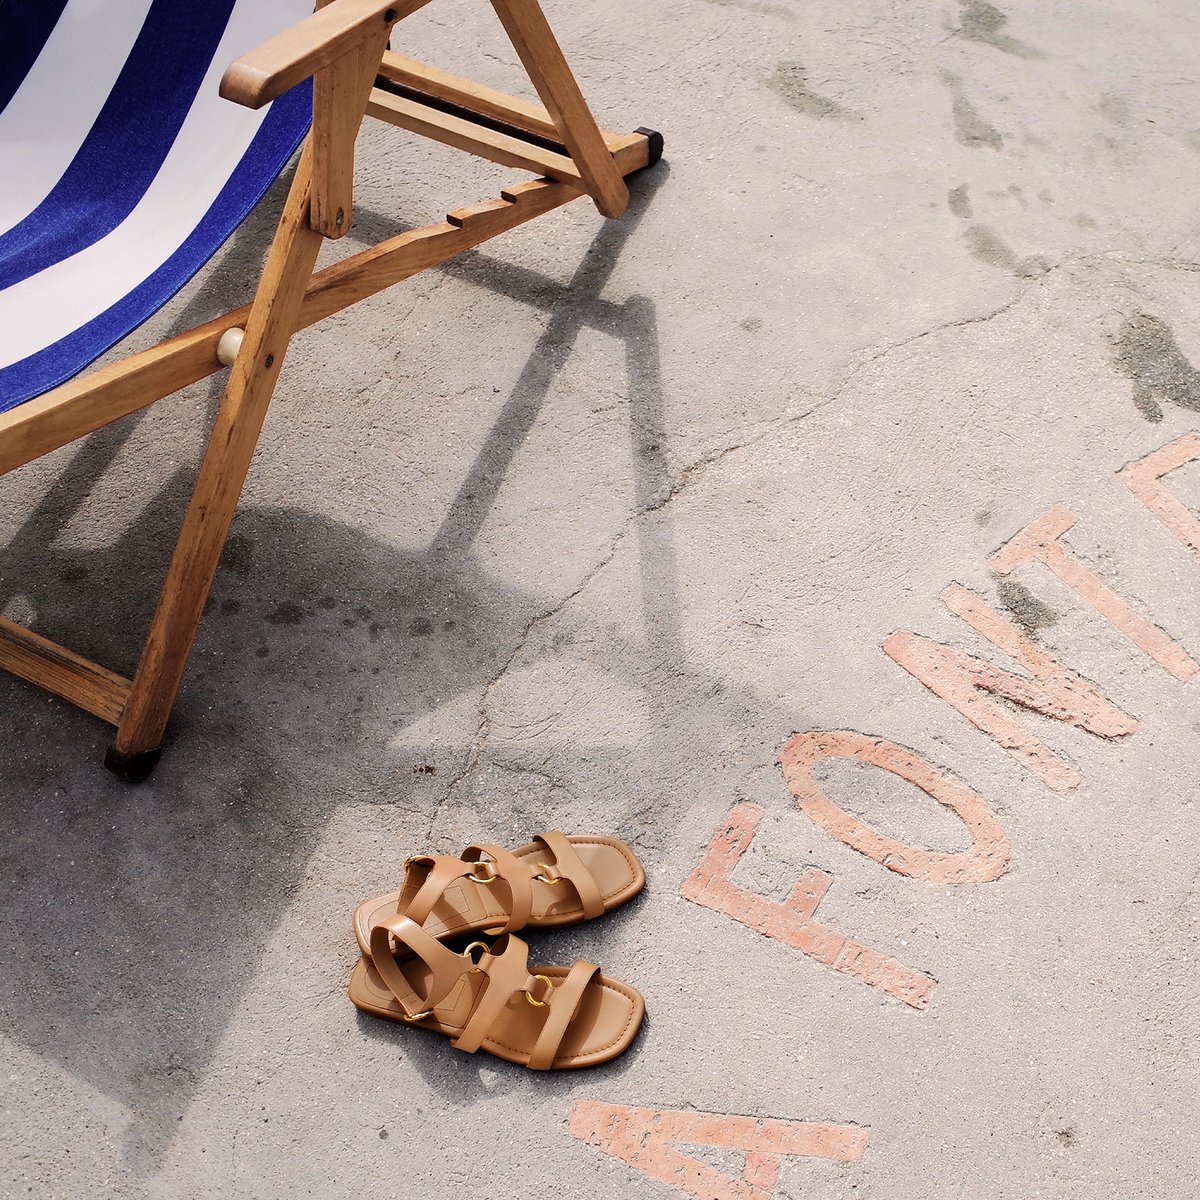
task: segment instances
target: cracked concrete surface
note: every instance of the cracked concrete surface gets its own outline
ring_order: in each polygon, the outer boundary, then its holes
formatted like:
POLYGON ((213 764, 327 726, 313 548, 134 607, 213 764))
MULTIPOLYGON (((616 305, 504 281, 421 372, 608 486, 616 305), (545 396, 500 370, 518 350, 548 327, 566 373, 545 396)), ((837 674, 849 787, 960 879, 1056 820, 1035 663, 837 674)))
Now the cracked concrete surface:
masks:
MULTIPOLYGON (((1200 266, 1193 183, 1200 174, 1200 21, 1178 0, 1100 3, 685 0, 595 8, 547 2, 547 10, 606 125, 662 129, 668 156, 613 225, 582 201, 303 333, 290 353, 157 774, 129 791, 99 770, 106 730, 16 681, 3 678, 0 1196, 152 1198, 322 1196, 458 1197, 479 1186, 502 1198, 567 1186, 580 1195, 1138 1200, 1192 1195, 1198 1153, 1196 696, 1041 565, 998 577, 990 555, 1055 504, 1080 518, 1063 540, 1088 569, 1194 656, 1200 654, 1200 562, 1115 474, 1198 428, 1200 266), (343 992, 356 955, 348 917, 357 900, 394 888, 405 856, 485 840, 515 845, 545 827, 623 835, 647 865, 647 893, 605 920, 530 938, 538 961, 593 960, 646 994, 649 1020, 629 1055, 590 1073, 537 1075, 356 1014, 343 992), (854 730, 908 747, 987 802, 1012 847, 1008 871, 988 883, 955 885, 905 878, 837 839, 797 808, 778 765, 787 738, 809 730, 854 730), (1135 734, 1112 741, 1011 709, 1084 780, 1059 795, 880 650, 889 634, 905 629, 1017 671, 938 600, 952 581, 970 589, 1139 722, 1135 734), (571 1103, 831 1122, 868 1132, 862 1161, 785 1157, 773 1186, 689 1194, 572 1135, 571 1103), (679 894, 737 803, 765 811, 734 882, 778 904, 807 867, 833 878, 816 919, 937 983, 923 1010, 679 894)), ((0 481, 0 608, 121 671, 132 668, 220 387, 220 376, 0 481)), ((361 135, 355 243, 499 191, 513 175, 374 126, 361 135)), ((906 844, 962 852, 972 839, 959 818, 895 776, 838 758, 816 774, 842 808, 906 844)), ((405 51, 516 90, 521 73, 486 13, 462 0, 439 0, 403 25, 405 51)), ((147 344, 247 298, 283 191, 279 185, 217 260, 129 344, 147 344)), ((1186 510, 1200 510, 1200 461, 1163 481, 1186 510)), ((735 1174, 753 1167, 728 1148, 695 1154, 735 1174)))

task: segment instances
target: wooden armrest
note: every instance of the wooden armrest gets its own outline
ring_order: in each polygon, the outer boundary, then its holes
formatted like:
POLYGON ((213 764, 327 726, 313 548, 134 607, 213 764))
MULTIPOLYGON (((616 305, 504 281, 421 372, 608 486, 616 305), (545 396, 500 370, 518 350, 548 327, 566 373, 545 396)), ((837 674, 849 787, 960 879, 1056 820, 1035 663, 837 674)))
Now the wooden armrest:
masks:
POLYGON ((423 7, 430 0, 333 0, 310 16, 235 60, 221 77, 220 96, 253 109, 259 108, 360 45, 383 24, 390 25, 423 7))

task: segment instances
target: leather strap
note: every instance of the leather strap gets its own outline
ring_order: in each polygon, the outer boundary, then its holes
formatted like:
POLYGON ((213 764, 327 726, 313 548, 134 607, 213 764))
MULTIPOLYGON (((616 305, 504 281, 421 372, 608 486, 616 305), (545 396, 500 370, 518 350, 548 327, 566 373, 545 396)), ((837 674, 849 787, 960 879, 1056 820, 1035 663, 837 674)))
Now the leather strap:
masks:
POLYGON ((437 902, 452 883, 476 870, 474 863, 449 856, 417 856, 409 860, 402 889, 399 895, 397 906, 398 913, 409 917, 418 924, 423 924, 437 902))
POLYGON ((591 919, 602 915, 605 911, 603 899, 596 881, 567 837, 558 831, 545 831, 535 835, 534 841, 547 847, 554 859, 553 868, 558 875, 570 882, 578 894, 583 908, 585 918, 591 919))
POLYGON ((599 972, 599 967, 592 963, 581 960, 574 964, 561 984, 554 988, 548 1000, 549 1007, 545 1020, 527 1064, 530 1069, 546 1070, 551 1068, 562 1040, 571 1022, 576 1015, 588 987, 599 972))
POLYGON ((415 922, 406 916, 399 915, 372 927, 370 941, 371 955, 375 968, 394 997, 410 1018, 432 1008, 446 998, 464 973, 464 959, 427 933, 415 922), (429 994, 423 997, 418 996, 399 966, 392 948, 392 938, 402 943, 431 969, 429 994))
POLYGON ((523 927, 527 924, 532 910, 533 888, 533 874, 537 871, 502 847, 490 844, 472 844, 463 851, 462 858, 473 869, 487 855, 491 860, 497 880, 507 891, 509 899, 509 914, 506 920, 495 926, 484 928, 487 933, 503 933, 523 927))
MULTIPOLYGON (((409 861, 397 903, 397 912, 422 925, 447 889, 458 880, 474 875, 478 883, 483 867, 494 882, 479 886, 500 886, 508 899, 507 914, 497 912, 495 924, 482 927, 490 934, 501 934, 521 928, 528 924, 533 908, 534 880, 544 869, 497 845, 478 843, 467 846, 459 858, 448 856, 416 856, 409 861)), ((606 912, 602 895, 596 880, 568 838, 559 831, 544 831, 535 835, 533 841, 546 848, 549 872, 570 884, 578 896, 585 920, 597 917, 606 912)))
POLYGON ((522 940, 507 934, 497 939, 490 951, 481 958, 478 967, 487 977, 487 981, 467 1022, 451 1044, 457 1049, 472 1053, 476 1051, 487 1037, 497 1019, 515 993, 522 992, 536 985, 528 970, 528 946, 522 940))

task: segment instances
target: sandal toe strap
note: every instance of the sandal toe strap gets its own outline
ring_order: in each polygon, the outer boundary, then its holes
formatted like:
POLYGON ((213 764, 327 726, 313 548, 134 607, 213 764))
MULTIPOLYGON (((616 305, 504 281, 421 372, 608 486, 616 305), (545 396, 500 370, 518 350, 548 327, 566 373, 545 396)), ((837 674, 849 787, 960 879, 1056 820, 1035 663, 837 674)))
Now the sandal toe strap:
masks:
POLYGON ((545 1020, 527 1064, 530 1069, 546 1070, 551 1068, 563 1038, 578 1011, 588 987, 599 972, 599 966, 582 960, 574 964, 561 984, 553 989, 547 1000, 548 1010, 545 1020))
POLYGON ((585 918, 590 919, 602 915, 605 911, 604 901, 599 887, 594 877, 579 855, 574 846, 565 835, 557 831, 544 831, 535 835, 534 841, 546 847, 553 856, 554 861, 551 865, 558 876, 567 881, 574 887, 581 901, 585 918))

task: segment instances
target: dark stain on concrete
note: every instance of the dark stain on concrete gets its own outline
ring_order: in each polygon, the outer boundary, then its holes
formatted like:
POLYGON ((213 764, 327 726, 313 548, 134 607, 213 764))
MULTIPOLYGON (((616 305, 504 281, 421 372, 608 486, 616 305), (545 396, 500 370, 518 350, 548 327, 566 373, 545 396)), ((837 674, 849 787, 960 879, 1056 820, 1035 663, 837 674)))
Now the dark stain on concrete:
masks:
POLYGON ((1003 135, 983 117, 966 96, 959 77, 948 71, 941 71, 941 78, 951 93, 953 119, 956 139, 966 146, 976 149, 985 148, 1000 150, 1003 145, 1003 135))
POLYGON ((1088 214, 1080 212, 1074 215, 1072 220, 1079 228, 1084 229, 1096 228, 1097 224, 1096 220, 1088 214))
POLYGON ((241 578, 247 578, 253 565, 254 540, 234 533, 227 540, 220 561, 221 570, 229 572, 241 578))
POLYGON ((1193 412, 1200 412, 1200 374, 1181 351, 1170 327, 1160 319, 1140 312, 1125 322, 1116 340, 1115 366, 1134 383, 1134 406, 1148 421, 1157 422, 1162 421, 1163 413, 1160 401, 1172 403, 1193 412))
POLYGON ((1049 269, 1049 263, 1044 257, 1036 255, 1020 258, 988 225, 976 224, 967 228, 965 235, 970 253, 978 260, 1011 272, 1021 278, 1034 278, 1043 274, 1049 269))
POLYGON ((1069 1147, 1074 1143, 1076 1136, 1074 1129, 1070 1127, 1066 1127, 1054 1131, 1056 1137, 1061 1145, 1065 1147, 1069 1147))
POLYGON ((292 601, 283 601, 265 619, 270 623, 276 625, 295 625, 301 623, 304 619, 304 612, 300 605, 292 601))
POLYGON ((793 108, 804 115, 819 119, 849 120, 858 118, 853 112, 836 101, 813 92, 807 87, 807 72, 803 66, 794 62, 782 62, 777 65, 775 73, 767 82, 793 108))
POLYGON ((231 597, 221 601, 220 611, 224 615, 235 615, 239 613, 241 609, 241 602, 237 598, 231 597))
POLYGON ((948 192, 948 205, 951 211, 955 216, 965 219, 972 217, 973 211, 968 192, 968 184, 964 183, 948 192))
POLYGON ((747 317, 740 322, 740 328, 745 331, 753 333, 759 331, 763 325, 762 319, 758 317, 747 317))
POLYGON ((323 610, 332 610, 336 605, 336 600, 331 596, 326 595, 319 598, 316 605, 323 610))
POLYGON ((1042 51, 1003 32, 1008 20, 1007 15, 986 0, 959 0, 961 10, 959 34, 966 39, 989 45, 1006 53, 1026 59, 1036 59, 1045 57, 1042 51))
POLYGON ((976 523, 981 526, 988 524, 991 520, 993 515, 992 510, 989 508, 981 510, 976 513, 974 518, 976 523))
POLYGON ((428 618, 423 616, 413 617, 408 626, 408 632, 410 636, 424 637, 430 635, 433 631, 433 626, 432 621, 428 618))
POLYGON ((1132 115, 1130 107, 1126 99, 1117 93, 1105 92, 1096 106, 1096 111, 1107 121, 1117 127, 1125 127, 1130 124, 1132 115))
POLYGON ((1028 636, 1035 638, 1040 631, 1053 625, 1059 620, 1059 614, 1049 606, 1035 596, 1025 587, 1014 579, 1005 578, 1000 581, 998 587, 999 598, 1005 607, 1012 615, 1016 622, 1028 636))

